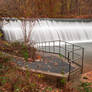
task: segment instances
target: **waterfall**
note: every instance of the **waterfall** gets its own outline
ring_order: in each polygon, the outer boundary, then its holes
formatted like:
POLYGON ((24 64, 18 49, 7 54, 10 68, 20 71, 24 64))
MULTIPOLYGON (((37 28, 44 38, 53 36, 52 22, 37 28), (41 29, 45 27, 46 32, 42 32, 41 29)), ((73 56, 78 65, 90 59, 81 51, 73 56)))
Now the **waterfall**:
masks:
MULTIPOLYGON (((34 26, 32 31, 30 40, 32 40, 36 42, 51 41, 55 40, 59 40, 66 41, 74 43, 81 42, 87 42, 92 41, 92 22, 71 22, 67 21, 63 22, 65 21, 47 20, 41 20, 38 22, 36 22, 35 26, 34 26)), ((22 29, 21 25, 22 27, 21 21, 17 20, 19 21, 11 21, 8 23, 2 26, 4 27, 2 28, 5 35, 6 40, 11 41, 23 41, 24 38, 22 29)), ((27 31, 31 30, 28 28, 30 28, 29 26, 31 25, 27 25, 27 31)))

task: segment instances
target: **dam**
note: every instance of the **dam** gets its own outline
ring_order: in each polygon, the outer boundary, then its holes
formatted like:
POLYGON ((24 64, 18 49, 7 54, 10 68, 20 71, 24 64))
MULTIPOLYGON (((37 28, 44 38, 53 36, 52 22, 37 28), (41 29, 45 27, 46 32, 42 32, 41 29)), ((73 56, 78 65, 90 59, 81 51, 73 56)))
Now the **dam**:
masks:
MULTIPOLYGON (((30 40, 32 40, 36 42, 42 42, 47 41, 60 40, 74 43, 85 42, 92 42, 92 21, 88 22, 75 20, 76 21, 72 20, 74 21, 66 20, 64 20, 60 19, 62 20, 56 19, 58 20, 52 19, 41 19, 38 21, 36 21, 34 26, 33 26, 30 38, 30 40)), ((3 28, 2 28, 4 32, 5 36, 5 39, 9 41, 14 41, 21 40, 19 41, 23 40, 23 32, 22 28, 23 26, 21 22, 22 21, 16 20, 18 21, 9 21, 9 23, 5 23, 7 24, 3 25, 3 28)), ((28 21, 26 22, 27 26, 26 24, 27 35, 31 28, 30 27, 30 21, 28 21)))

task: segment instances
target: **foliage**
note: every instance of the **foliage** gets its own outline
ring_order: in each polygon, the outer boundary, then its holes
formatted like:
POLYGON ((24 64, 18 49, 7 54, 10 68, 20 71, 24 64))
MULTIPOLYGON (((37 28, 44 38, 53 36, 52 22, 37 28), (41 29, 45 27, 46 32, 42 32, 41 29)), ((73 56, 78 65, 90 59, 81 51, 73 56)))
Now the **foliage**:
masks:
POLYGON ((36 59, 36 49, 33 47, 32 47, 29 45, 26 46, 24 43, 16 42, 10 43, 3 41, 1 41, 1 45, 0 50, 7 53, 21 57, 23 57, 27 62, 28 58, 30 58, 34 60, 36 59))
POLYGON ((23 17, 21 18, 26 17, 27 19, 27 17, 31 18, 29 17, 33 18, 31 17, 35 18, 34 17, 38 18, 39 16, 39 18, 46 17, 44 18, 49 17, 59 18, 62 17, 60 18, 64 17, 68 18, 69 17, 75 17, 75 19, 78 15, 80 18, 82 17, 86 18, 85 17, 89 18, 90 16, 92 19, 91 13, 92 15, 92 7, 91 5, 92 1, 90 0, 89 1, 85 0, 43 0, 45 1, 41 0, 23 0, 25 1, 21 0, 1 0, 0 3, 1 7, 0 8, 0 16, 7 17, 7 16, 10 17, 16 17, 18 18, 23 17), (85 8, 86 7, 88 8, 85 8))
POLYGON ((27 51, 23 53, 24 57, 24 58, 27 62, 29 56, 27 51))
POLYGON ((24 45, 22 45, 23 51, 22 49, 21 53, 26 61, 28 60, 29 54, 26 46, 24 45))
POLYGON ((62 78, 60 81, 62 86, 64 87, 66 85, 67 81, 65 78, 62 78))
MULTIPOLYGON (((66 91, 62 91, 65 89, 63 88, 64 89, 58 88, 56 88, 56 83, 57 85, 56 78, 54 79, 56 80, 52 80, 55 78, 51 77, 50 80, 48 75, 47 75, 36 73, 34 73, 28 70, 25 71, 21 69, 17 69, 19 68, 15 65, 17 64, 14 64, 12 60, 14 59, 9 59, 8 61, 6 60, 8 62, 3 61, 6 59, 3 59, 7 56, 3 54, 5 53, 0 53, 0 91, 2 92, 70 92, 72 91, 67 91, 67 89, 70 90, 69 88, 66 88, 66 91)), ((63 77, 61 81, 60 81, 64 86, 65 88, 66 81, 63 77)), ((22 47, 25 48, 25 47, 26 46, 22 47)))
POLYGON ((60 53, 59 56, 62 57, 64 56, 60 53))
MULTIPOLYGON (((0 75, 0 92, 53 92, 51 91, 56 90, 55 87, 48 85, 48 83, 46 83, 45 79, 44 79, 42 74, 37 74, 33 73, 30 71, 24 71, 20 69, 17 68, 13 63, 9 61, 10 62, 4 62, 3 58, 4 59, 2 56, 2 61, 0 58, 1 62, 0 60, 0 66, 2 63, 2 66, 8 66, 8 70, 3 69, 3 71, 0 75)), ((0 71, 1 73, 1 69, 0 71)))
POLYGON ((58 0, 58 3, 57 0, 52 1, 54 0, 43 0, 45 1, 41 0, 23 0, 25 1, 21 0, 8 0, 6 1, 1 2, 2 9, 1 7, 0 10, 1 10, 0 13, 2 16, 14 17, 21 18, 21 17, 24 18, 22 17, 27 18, 35 18, 33 17, 37 18, 46 17, 50 17, 54 15, 56 16, 58 12, 59 15, 61 11, 61 5, 60 4, 61 0, 58 0), (14 11, 16 12, 13 12, 14 11))
POLYGON ((80 84, 78 88, 79 92, 92 92, 92 86, 91 88, 92 84, 92 83, 84 82, 80 84))
POLYGON ((0 39, 3 35, 0 31, 0 39))

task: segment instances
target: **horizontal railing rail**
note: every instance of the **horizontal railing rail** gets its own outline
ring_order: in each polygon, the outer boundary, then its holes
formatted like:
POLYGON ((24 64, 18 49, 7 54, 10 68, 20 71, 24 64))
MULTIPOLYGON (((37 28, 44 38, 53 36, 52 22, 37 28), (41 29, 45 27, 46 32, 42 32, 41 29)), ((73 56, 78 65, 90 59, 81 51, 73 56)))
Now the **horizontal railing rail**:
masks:
POLYGON ((71 71, 71 67, 72 63, 76 65, 78 68, 78 69, 81 68, 81 74, 83 72, 83 68, 84 54, 84 48, 75 44, 64 41, 58 40, 54 40, 56 41, 50 41, 40 42, 36 42, 36 47, 39 51, 43 51, 43 52, 56 54, 60 55, 60 54, 68 61, 69 65, 69 78, 70 80, 70 75, 75 71, 71 71), (80 65, 77 61, 80 61, 81 63, 80 65), (78 51, 81 53, 76 52, 78 51))

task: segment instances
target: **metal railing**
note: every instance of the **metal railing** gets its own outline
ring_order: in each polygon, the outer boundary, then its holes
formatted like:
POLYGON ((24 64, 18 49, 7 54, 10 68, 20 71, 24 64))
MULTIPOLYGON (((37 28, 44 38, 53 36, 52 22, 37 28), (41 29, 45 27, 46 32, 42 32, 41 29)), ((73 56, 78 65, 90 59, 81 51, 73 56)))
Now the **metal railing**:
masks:
POLYGON ((70 80, 70 76, 79 69, 80 69, 80 73, 83 73, 83 68, 84 54, 84 48, 81 47, 77 45, 67 42, 59 40, 54 40, 56 41, 49 41, 41 42, 37 42, 36 45, 35 45, 38 50, 43 52, 46 53, 50 53, 62 55, 68 63, 69 65, 69 69, 68 80, 70 80), (77 66, 76 69, 75 68, 72 72, 71 68, 72 64, 73 64, 77 66))

